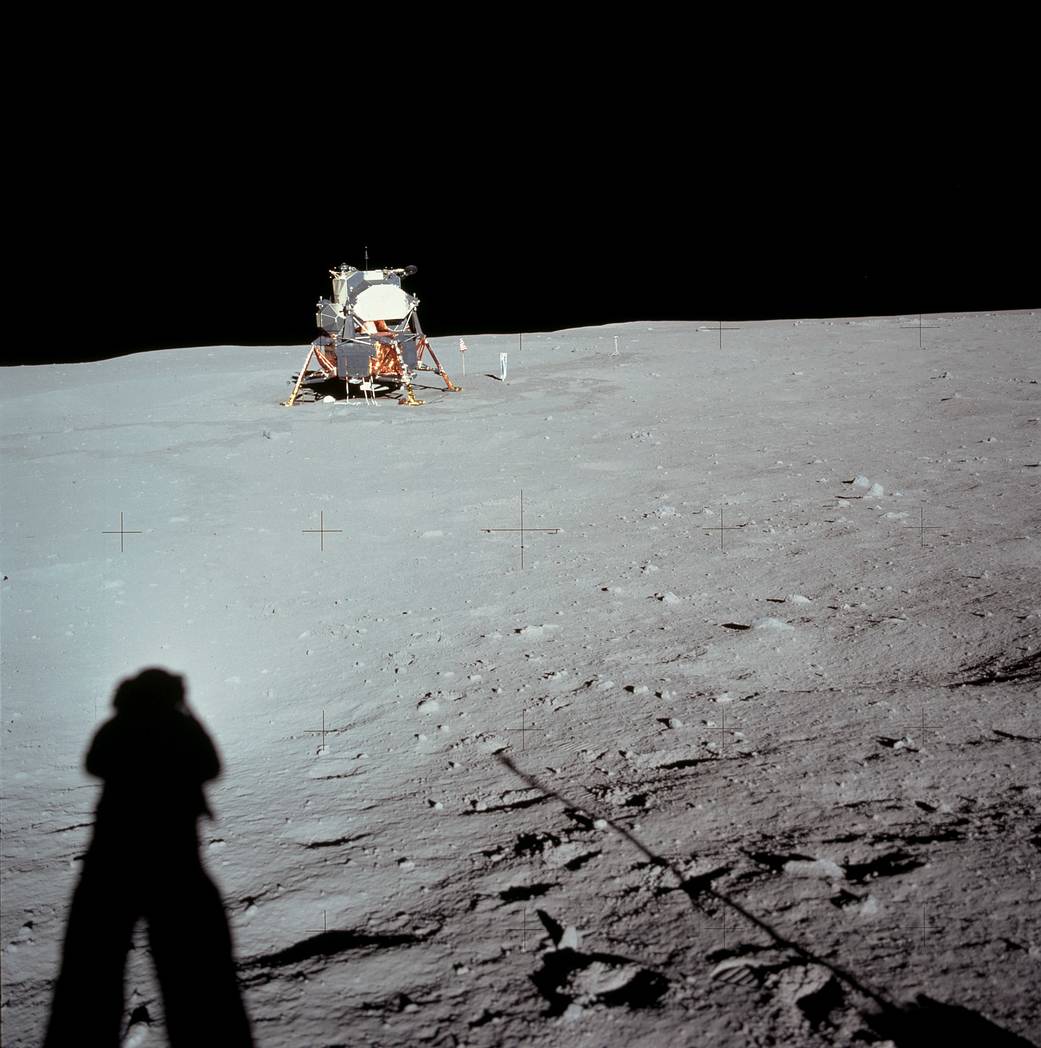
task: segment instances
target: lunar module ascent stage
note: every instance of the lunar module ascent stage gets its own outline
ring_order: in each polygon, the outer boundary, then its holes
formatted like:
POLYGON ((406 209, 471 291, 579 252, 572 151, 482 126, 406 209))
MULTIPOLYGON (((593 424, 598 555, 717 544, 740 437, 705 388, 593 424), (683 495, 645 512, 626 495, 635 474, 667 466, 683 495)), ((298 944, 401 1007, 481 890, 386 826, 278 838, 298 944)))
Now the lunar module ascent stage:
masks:
POLYGON ((332 278, 332 298, 318 300, 316 321, 321 333, 312 343, 286 406, 292 406, 305 388, 318 398, 317 386, 335 380, 343 381, 348 396, 360 394, 369 397, 404 391, 397 402, 406 405, 420 405, 413 388, 413 376, 420 371, 435 371, 452 393, 460 390, 449 378, 420 327, 417 311, 419 300, 401 288, 401 279, 416 272, 415 265, 399 269, 360 270, 345 264, 329 272, 332 278))

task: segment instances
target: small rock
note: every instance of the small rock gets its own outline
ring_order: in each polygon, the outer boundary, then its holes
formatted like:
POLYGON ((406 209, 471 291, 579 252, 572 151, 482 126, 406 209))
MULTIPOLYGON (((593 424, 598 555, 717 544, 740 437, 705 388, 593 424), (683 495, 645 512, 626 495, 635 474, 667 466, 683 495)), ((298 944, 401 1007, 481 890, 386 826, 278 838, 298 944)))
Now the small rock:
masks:
POLYGON ((573 926, 568 926, 564 931, 557 945, 558 950, 568 949, 577 950, 580 948, 580 937, 577 929, 573 926))
POLYGON ((751 624, 751 628, 759 630, 792 631, 796 628, 793 625, 771 616, 765 616, 754 619, 751 624))
POLYGON ((783 872, 791 876, 833 879, 844 879, 843 869, 831 859, 818 859, 816 860, 790 860, 783 865, 783 872))

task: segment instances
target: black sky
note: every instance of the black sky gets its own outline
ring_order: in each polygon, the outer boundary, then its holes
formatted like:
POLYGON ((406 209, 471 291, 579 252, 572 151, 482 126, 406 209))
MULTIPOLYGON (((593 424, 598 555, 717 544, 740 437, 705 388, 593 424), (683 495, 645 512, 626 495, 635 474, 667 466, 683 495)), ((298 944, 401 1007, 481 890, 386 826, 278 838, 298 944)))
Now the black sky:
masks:
POLYGON ((35 286, 37 337, 5 346, 7 363, 95 359, 147 349, 209 344, 304 345, 314 334, 314 302, 329 290, 327 269, 344 261, 361 267, 366 246, 372 265, 419 267, 407 286, 421 298, 421 320, 430 335, 546 330, 632 320, 797 317, 1023 308, 1040 306, 1034 261, 1038 228, 1026 129, 1013 109, 980 103, 971 85, 906 84, 907 92, 882 91, 883 70, 862 62, 863 80, 796 77, 787 69, 745 97, 720 73, 695 80, 689 65, 656 62, 652 77, 636 61, 561 65, 562 53, 527 58, 517 70, 495 62, 426 66, 424 75, 339 85, 310 77, 307 53, 285 53, 260 76, 211 48, 156 71, 150 55, 119 59, 111 71, 92 64, 56 114, 34 108, 24 117, 30 156, 27 191, 15 206, 32 233, 27 276, 35 286))

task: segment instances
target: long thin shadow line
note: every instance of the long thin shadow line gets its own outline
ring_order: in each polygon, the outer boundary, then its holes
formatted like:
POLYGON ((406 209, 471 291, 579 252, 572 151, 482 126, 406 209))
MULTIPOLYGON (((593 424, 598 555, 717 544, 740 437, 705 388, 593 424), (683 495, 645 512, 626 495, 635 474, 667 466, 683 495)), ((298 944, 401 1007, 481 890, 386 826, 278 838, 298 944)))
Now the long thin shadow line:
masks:
POLYGON ((237 966, 240 970, 286 967, 315 957, 328 958, 349 950, 406 946, 424 941, 422 937, 406 933, 390 934, 374 934, 349 930, 331 929, 311 936, 282 950, 240 961, 237 966))
MULTIPOLYGON (((885 1010, 899 1010, 899 1006, 863 983, 852 974, 785 937, 734 900, 717 891, 701 878, 688 879, 673 863, 654 852, 625 827, 602 815, 598 815, 617 833, 655 865, 669 870, 675 877, 696 911, 700 912, 696 899, 699 895, 712 897, 732 909, 769 936, 779 946, 792 950, 808 961, 828 969, 839 979, 859 993, 873 1001, 885 1010)), ((569 809, 589 810, 587 806, 573 803, 553 789, 518 767, 508 756, 497 754, 497 759, 530 786, 556 799, 569 809)))
MULTIPOLYGON (((984 1016, 960 1005, 949 1005, 920 993, 914 1003, 904 1006, 894 1003, 843 969, 783 936, 738 903, 711 887, 712 873, 686 879, 680 870, 668 860, 656 854, 626 828, 603 816, 598 816, 653 864, 670 871, 690 900, 693 908, 699 912, 698 896, 709 896, 735 911, 770 937, 774 943, 795 953, 806 961, 823 967, 853 990, 875 1003, 882 1013, 878 1017, 864 1016, 868 1024, 901 1048, 917 1048, 922 1044, 944 1041, 986 1044, 994 1048, 1037 1048, 1035 1043, 993 1023, 984 1016)), ((499 761, 530 786, 559 801, 568 809, 586 810, 584 806, 573 804, 559 793, 519 768, 508 756, 497 754, 499 761)))

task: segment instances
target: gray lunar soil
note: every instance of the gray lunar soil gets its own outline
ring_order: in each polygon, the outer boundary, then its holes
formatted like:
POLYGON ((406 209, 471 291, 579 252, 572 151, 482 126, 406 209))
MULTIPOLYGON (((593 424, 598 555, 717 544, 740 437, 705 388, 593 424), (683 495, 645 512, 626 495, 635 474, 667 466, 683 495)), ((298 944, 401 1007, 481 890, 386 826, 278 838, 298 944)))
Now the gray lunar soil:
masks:
MULTIPOLYGON (((445 393, 432 375, 421 408, 358 401, 278 406, 305 354, 301 347, 181 349, 95 363, 7 369, 0 398, 3 451, 2 715, 3 857, 3 1042, 10 1048, 40 1043, 72 894, 99 790, 81 764, 119 678, 153 664, 186 674, 192 704, 226 761, 201 830, 205 861, 226 902, 245 1000, 259 1047, 797 1045, 1041 1044, 1041 546, 1041 314, 1022 312, 924 317, 900 317, 743 323, 737 331, 684 322, 631 324, 524 335, 469 336, 464 378, 454 338, 432 340, 462 394, 445 393), (500 351, 509 351, 508 382, 497 379, 500 351)), ((167 1043, 143 928, 127 970, 128 1047, 167 1043)))

